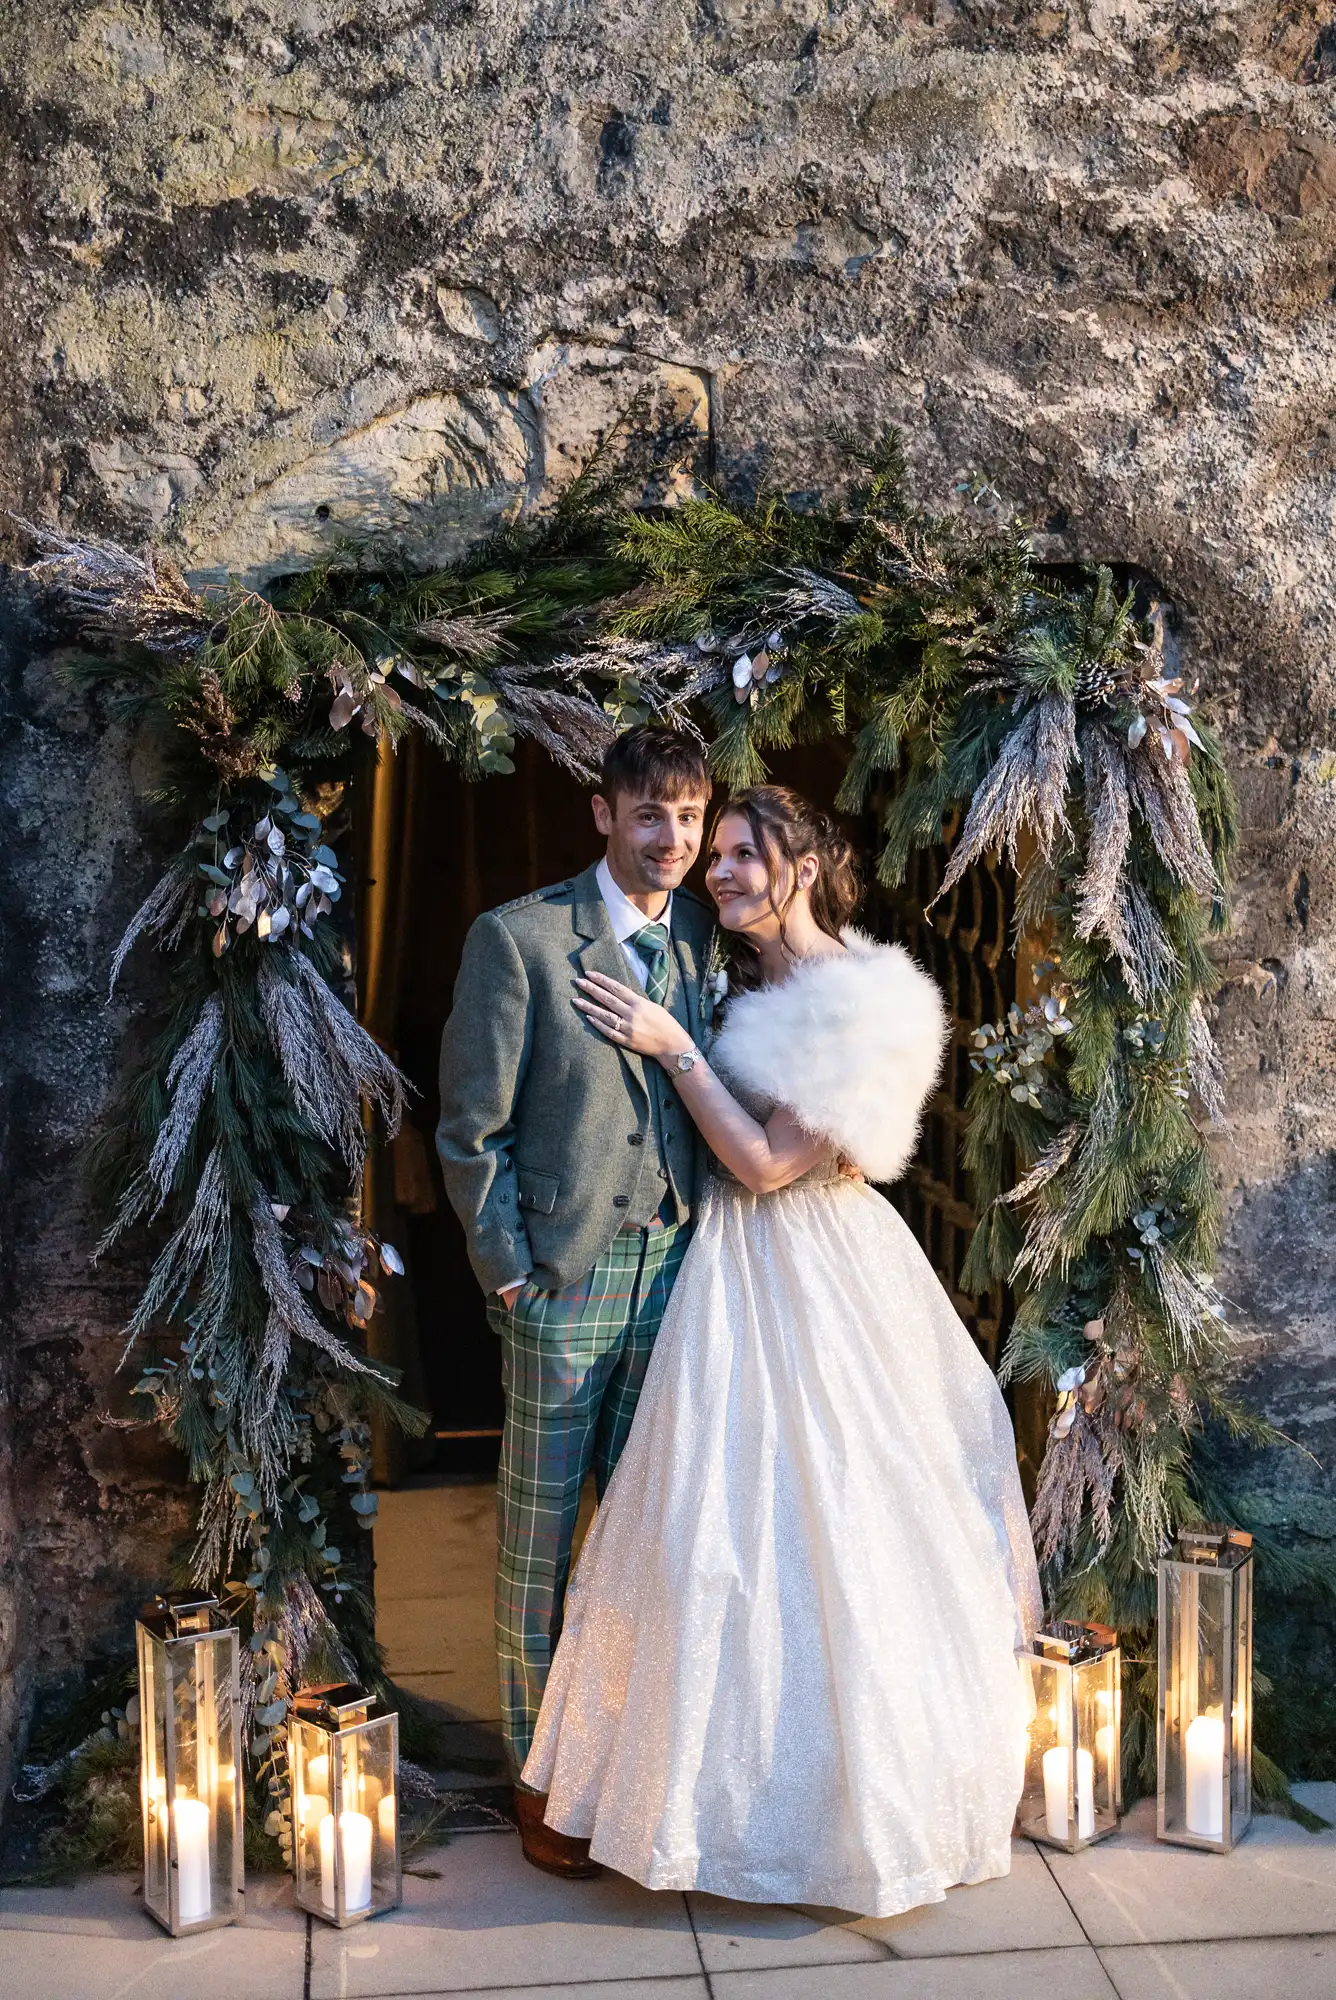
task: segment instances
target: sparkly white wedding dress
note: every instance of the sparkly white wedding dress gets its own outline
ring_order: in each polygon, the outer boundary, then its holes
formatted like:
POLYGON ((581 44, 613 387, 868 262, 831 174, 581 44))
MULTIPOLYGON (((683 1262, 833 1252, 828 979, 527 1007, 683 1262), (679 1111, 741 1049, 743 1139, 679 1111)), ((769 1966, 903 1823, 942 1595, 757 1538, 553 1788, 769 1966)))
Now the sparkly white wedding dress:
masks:
MULTIPOLYGON (((1025 1724, 1015 1653, 1038 1618, 1038 1584, 1008 1416, 996 1383, 907 1227, 881 1195, 828 1164, 774 1195, 756 1197, 719 1172, 711 1182, 652 1357, 631 1434, 578 1564, 524 1782, 549 1794, 548 1823, 590 1841, 593 1858, 653 1888, 702 1889, 740 1900, 813 1903, 886 1916, 1007 1870, 1025 1724)), ((902 951, 846 932, 847 955, 806 960, 783 984, 735 999, 710 1061, 755 1116, 783 1102, 874 1179, 894 1179, 911 1157, 919 1113, 939 1066, 945 1025, 937 989, 902 951)))

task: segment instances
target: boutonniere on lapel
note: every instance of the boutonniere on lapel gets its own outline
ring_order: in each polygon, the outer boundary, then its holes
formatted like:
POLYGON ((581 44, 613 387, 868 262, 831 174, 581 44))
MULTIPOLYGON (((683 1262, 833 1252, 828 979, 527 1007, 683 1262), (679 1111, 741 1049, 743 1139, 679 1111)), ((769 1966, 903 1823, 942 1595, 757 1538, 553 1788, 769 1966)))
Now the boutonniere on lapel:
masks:
POLYGON ((719 1013, 727 997, 729 977, 722 950, 719 933, 716 928, 711 937, 700 993, 699 1011, 702 1026, 712 1032, 717 1028, 719 1013))

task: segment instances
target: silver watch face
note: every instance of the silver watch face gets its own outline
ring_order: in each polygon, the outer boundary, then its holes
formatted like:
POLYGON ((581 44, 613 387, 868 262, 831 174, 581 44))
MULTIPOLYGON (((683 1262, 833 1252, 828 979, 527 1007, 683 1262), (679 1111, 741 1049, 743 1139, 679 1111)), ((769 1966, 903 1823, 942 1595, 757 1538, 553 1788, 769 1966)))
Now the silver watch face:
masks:
POLYGON ((688 1051, 680 1052, 677 1058, 677 1066, 680 1072, 689 1073, 693 1068, 698 1058, 698 1051, 693 1049, 688 1051))

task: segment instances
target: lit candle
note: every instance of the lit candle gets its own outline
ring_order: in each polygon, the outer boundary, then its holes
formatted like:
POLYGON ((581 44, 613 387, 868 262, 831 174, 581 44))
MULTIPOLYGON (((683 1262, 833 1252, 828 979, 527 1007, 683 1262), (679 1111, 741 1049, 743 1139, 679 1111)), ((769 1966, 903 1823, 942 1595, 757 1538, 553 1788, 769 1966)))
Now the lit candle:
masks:
POLYGON ((1186 1763, 1186 1825, 1189 1832, 1213 1841, 1223 1839, 1224 1722, 1221 1716, 1198 1715, 1188 1726, 1185 1741, 1186 1763))
MULTIPOLYGON (((345 1913, 350 1914, 369 1908, 372 1894, 371 1873, 372 1825, 367 1815, 346 1809, 340 1816, 340 1854, 343 1876, 345 1913)), ((325 1909, 333 1913, 336 1909, 334 1875, 334 1820, 331 1812, 321 1820, 319 1830, 322 1902, 325 1909)))
POLYGON ((174 1814, 178 1869, 179 1924, 185 1926, 205 1919, 211 1915, 211 1896, 208 1807, 203 1801, 178 1794, 174 1803, 174 1814))
POLYGON ((1111 1778, 1113 1774, 1113 1763, 1116 1747, 1116 1732, 1111 1724, 1100 1725, 1095 1732, 1095 1749, 1098 1756, 1102 1758, 1111 1778))
POLYGON ((396 1801, 392 1794, 384 1793, 378 1802, 377 1813, 381 1841, 393 1849, 396 1836, 396 1801))
POLYGON ((325 1795, 308 1793, 303 1800, 301 1817, 303 1828, 309 1833, 317 1833, 320 1826, 330 1811, 329 1800, 325 1795))
POLYGON ((325 1753, 319 1753, 306 1760, 305 1771, 306 1790, 313 1795, 324 1794, 328 1797, 329 1787, 329 1756, 325 1753))
MULTIPOLYGON (((1045 1751, 1043 1759, 1046 1828, 1050 1839, 1065 1841, 1068 1837, 1069 1816, 1068 1812, 1069 1750, 1064 1744, 1045 1751)), ((1080 1747, 1077 1752, 1077 1798, 1078 1838, 1090 1839, 1094 1832, 1093 1759, 1090 1751, 1080 1747)))

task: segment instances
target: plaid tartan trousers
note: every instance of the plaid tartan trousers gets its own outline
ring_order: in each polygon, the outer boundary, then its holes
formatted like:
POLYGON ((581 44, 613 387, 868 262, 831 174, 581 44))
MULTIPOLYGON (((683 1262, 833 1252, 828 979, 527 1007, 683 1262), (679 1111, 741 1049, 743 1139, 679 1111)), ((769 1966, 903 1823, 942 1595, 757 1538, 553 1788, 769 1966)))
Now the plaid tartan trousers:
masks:
POLYGON ((503 1731, 516 1778, 527 1756, 561 1624, 581 1488, 592 1467, 600 1500, 630 1429, 648 1361, 690 1234, 690 1222, 621 1230, 587 1276, 555 1292, 526 1284, 509 1310, 493 1296, 487 1315, 502 1344, 506 1416, 498 1474, 497 1509, 498 1549, 495 1619, 503 1731))

